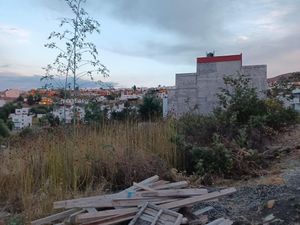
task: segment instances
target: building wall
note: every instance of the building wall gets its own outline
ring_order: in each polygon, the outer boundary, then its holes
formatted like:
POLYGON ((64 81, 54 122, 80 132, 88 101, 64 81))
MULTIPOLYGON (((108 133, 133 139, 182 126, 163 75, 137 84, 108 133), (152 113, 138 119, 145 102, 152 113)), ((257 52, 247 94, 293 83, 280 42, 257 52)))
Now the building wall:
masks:
POLYGON ((268 86, 267 81, 267 66, 265 65, 252 65, 248 66, 243 66, 242 69, 242 74, 249 76, 251 79, 253 87, 257 88, 258 91, 260 95, 264 96, 265 93, 264 93, 267 89, 268 86))
POLYGON ((242 66, 242 60, 236 60, 234 61, 200 63, 197 63, 197 72, 195 73, 176 74, 176 87, 173 92, 169 92, 168 103, 169 113, 172 113, 178 116, 188 112, 194 112, 202 114, 206 114, 211 113, 218 104, 217 92, 218 94, 221 88, 225 86, 223 80, 224 76, 243 74, 249 76, 252 81, 253 86, 257 88, 263 97, 263 93, 267 88, 267 69, 266 65, 242 66))
POLYGON ((300 112, 300 88, 296 88, 298 89, 293 90, 293 93, 292 106, 296 111, 300 112))
POLYGON ((29 115, 29 108, 23 108, 21 109, 15 109, 15 113, 10 114, 9 118, 11 119, 14 124, 14 129, 22 129, 26 127, 31 127, 32 125, 32 115, 29 115))
POLYGON ((6 101, 1 99, 0 100, 0 107, 3 107, 6 103, 6 101))

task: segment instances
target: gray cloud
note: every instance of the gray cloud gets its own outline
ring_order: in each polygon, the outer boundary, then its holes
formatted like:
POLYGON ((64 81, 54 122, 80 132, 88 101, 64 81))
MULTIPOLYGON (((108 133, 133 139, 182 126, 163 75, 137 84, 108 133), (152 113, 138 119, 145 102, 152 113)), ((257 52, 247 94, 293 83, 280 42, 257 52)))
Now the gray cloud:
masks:
MULTIPOLYGON (((190 63, 194 62, 193 57, 205 54, 205 51, 216 50, 217 54, 227 54, 243 52, 252 61, 268 62, 271 66, 280 63, 279 58, 290 52, 294 52, 300 49, 300 29, 299 25, 300 21, 300 1, 289 0, 285 1, 273 0, 255 0, 247 1, 229 0, 225 1, 211 0, 191 0, 187 1, 179 0, 153 0, 149 1, 133 0, 105 0, 100 3, 94 1, 89 3, 99 7, 100 12, 108 12, 118 21, 136 26, 145 26, 168 33, 179 39, 177 43, 170 41, 145 40, 142 48, 133 50, 118 46, 110 50, 125 54, 146 57, 167 62, 179 62, 190 63)), ((285 64, 286 67, 297 67, 297 65, 289 65, 285 64)), ((271 71, 273 74, 277 71, 271 71)))
POLYGON ((0 64, 0 68, 10 68, 12 66, 9 64, 2 64, 1 66, 0 64))
MULTIPOLYGON (((42 76, 38 75, 26 76, 22 76, 15 73, 10 73, 0 72, 0 91, 5 90, 9 88, 15 88, 23 90, 28 90, 34 88, 40 88, 45 85, 44 82, 40 81, 40 80, 42 76)), ((118 83, 108 82, 104 82, 102 85, 96 84, 93 82, 88 80, 84 80, 80 79, 78 82, 80 87, 83 88, 98 88, 103 87, 103 88, 111 86, 116 86, 117 84, 118 83)))
MULTIPOLYGON (((282 58, 289 53, 298 54, 300 46, 300 1, 294 0, 251 0, 247 1, 233 0, 162 0, 104 0, 100 1, 94 0, 87 0, 87 9, 93 15, 108 15, 123 24, 129 25, 136 30, 145 26, 154 32, 161 32, 168 35, 171 40, 154 38, 149 36, 137 42, 136 48, 128 47, 123 43, 112 46, 105 46, 106 50, 132 56, 144 57, 172 64, 173 63, 192 64, 197 56, 204 55, 206 51, 216 50, 216 54, 231 54, 243 52, 251 62, 260 63, 268 63, 269 68, 278 68, 282 58)), ((44 6, 59 12, 65 12, 66 8, 61 0, 48 1, 44 0, 39 0, 44 6)), ((284 63, 281 68, 294 69, 299 69, 300 65, 293 61, 284 63)), ((271 75, 275 75, 281 71, 271 70, 271 75)))

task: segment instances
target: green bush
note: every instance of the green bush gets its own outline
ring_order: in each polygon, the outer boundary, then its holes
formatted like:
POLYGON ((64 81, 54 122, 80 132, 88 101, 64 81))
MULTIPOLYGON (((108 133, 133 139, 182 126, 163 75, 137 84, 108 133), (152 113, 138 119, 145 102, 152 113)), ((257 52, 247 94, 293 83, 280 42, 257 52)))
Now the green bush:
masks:
POLYGON ((162 103, 161 99, 160 99, 152 93, 148 93, 143 97, 143 101, 141 105, 140 103, 139 109, 139 113, 142 119, 148 121, 148 120, 152 120, 162 116, 162 103))
POLYGON ((33 130, 29 127, 24 128, 19 134, 21 138, 22 137, 25 138, 23 137, 28 137, 32 135, 33 134, 33 130))
POLYGON ((8 137, 10 134, 10 132, 7 126, 1 118, 0 121, 0 137, 8 137))
POLYGON ((177 147, 184 155, 186 159, 185 170, 190 173, 195 172, 202 175, 209 174, 221 175, 252 174, 256 174, 255 169, 258 169, 265 164, 262 159, 260 151, 263 151, 263 143, 264 139, 269 138, 273 135, 289 126, 297 123, 298 113, 291 108, 285 108, 283 104, 278 100, 274 99, 260 99, 255 88, 251 87, 249 79, 243 75, 236 77, 229 76, 224 78, 224 82, 227 87, 222 89, 218 96, 220 104, 211 115, 198 115, 189 113, 180 118, 176 123, 178 132, 176 140, 177 147))
POLYGON ((187 114, 179 119, 176 125, 177 125, 177 129, 179 134, 183 134, 185 142, 189 143, 190 144, 199 145, 201 146, 210 144, 212 142, 213 134, 218 132, 221 128, 221 124, 217 118, 213 115, 204 116, 204 115, 187 114))
POLYGON ((196 173, 200 175, 205 175, 206 173, 213 174, 218 174, 220 175, 229 173, 231 170, 233 165, 233 161, 232 157, 231 150, 226 148, 224 144, 220 141, 220 137, 218 135, 214 134, 213 142, 210 146, 202 147, 194 147, 192 150, 192 154, 196 173))

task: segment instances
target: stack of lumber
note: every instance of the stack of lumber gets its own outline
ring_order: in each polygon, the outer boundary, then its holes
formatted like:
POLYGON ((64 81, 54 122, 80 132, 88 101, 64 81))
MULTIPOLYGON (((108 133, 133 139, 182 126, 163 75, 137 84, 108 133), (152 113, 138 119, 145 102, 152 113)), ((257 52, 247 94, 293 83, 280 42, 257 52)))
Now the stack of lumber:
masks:
MULTIPOLYGON (((207 189, 197 188, 188 188, 188 183, 185 181, 171 183, 167 181, 162 180, 156 175, 138 183, 135 183, 130 187, 118 193, 105 195, 74 199, 54 202, 54 209, 64 209, 65 211, 40 219, 31 222, 32 225, 54 224, 59 225, 67 224, 86 225, 105 225, 116 224, 128 221, 131 225, 136 224, 147 224, 151 225, 158 224, 160 225, 165 224, 180 224, 189 222, 180 214, 176 212, 183 207, 189 207, 200 202, 213 200, 219 197, 236 192, 235 187, 209 193, 207 189), (146 223, 141 223, 141 221, 146 218, 146 223), (163 218, 169 218, 167 220, 163 218)), ((204 223, 202 219, 198 224, 204 223)))

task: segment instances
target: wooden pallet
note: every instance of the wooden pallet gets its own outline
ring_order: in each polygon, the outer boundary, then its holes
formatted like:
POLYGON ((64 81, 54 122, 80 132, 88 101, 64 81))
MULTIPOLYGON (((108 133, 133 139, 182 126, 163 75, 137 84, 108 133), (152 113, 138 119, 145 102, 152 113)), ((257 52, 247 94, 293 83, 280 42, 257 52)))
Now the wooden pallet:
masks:
POLYGON ((164 209, 157 206, 148 202, 142 206, 140 210, 132 220, 129 224, 130 225, 180 225, 182 221, 183 215, 170 210, 164 209))

